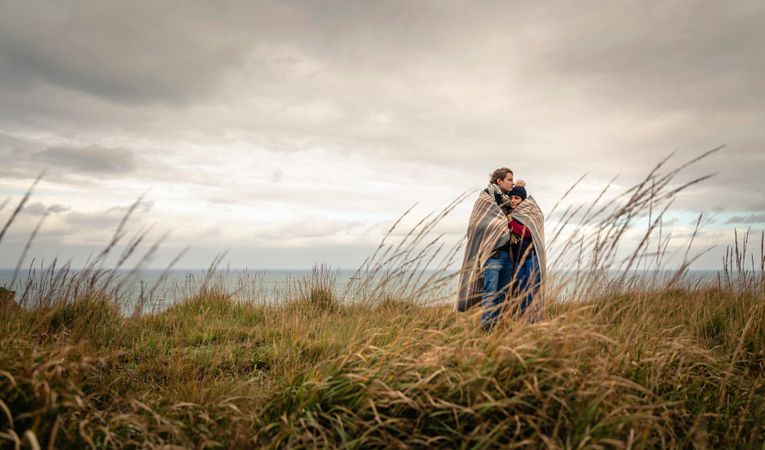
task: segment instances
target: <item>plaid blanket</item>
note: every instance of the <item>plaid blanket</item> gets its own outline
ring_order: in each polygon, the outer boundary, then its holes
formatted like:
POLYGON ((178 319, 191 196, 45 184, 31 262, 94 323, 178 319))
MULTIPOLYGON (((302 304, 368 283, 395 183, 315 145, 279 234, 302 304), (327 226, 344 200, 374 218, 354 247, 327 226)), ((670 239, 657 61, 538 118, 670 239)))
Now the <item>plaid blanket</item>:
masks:
POLYGON ((509 240, 510 235, 507 217, 497 203, 493 196, 483 190, 474 204, 468 226, 465 252, 461 269, 455 309, 459 311, 465 311, 476 303, 480 302, 483 288, 483 266, 495 249, 504 246, 509 240))
POLYGON ((533 197, 529 196, 526 200, 519 204, 510 214, 511 218, 519 222, 523 225, 527 227, 531 234, 533 244, 539 260, 541 276, 543 281, 546 274, 546 253, 544 241, 544 215, 533 197))
POLYGON ((543 304, 543 292, 546 276, 546 264, 547 260, 546 251, 544 240, 544 215, 533 197, 529 196, 526 200, 519 204, 510 214, 511 218, 514 219, 527 227, 531 234, 533 245, 536 252, 539 263, 540 283, 539 289, 534 293, 534 299, 525 314, 530 322, 535 322, 541 319, 542 308, 543 304))

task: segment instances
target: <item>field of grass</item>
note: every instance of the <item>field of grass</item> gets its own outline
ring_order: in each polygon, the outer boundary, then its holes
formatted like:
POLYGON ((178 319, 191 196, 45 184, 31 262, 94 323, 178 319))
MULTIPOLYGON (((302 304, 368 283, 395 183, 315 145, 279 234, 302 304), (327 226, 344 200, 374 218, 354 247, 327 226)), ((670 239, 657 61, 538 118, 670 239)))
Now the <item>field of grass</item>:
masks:
POLYGON ((340 305, 326 298, 308 297, 278 307, 233 302, 223 292, 205 291, 157 315, 120 317, 110 299, 86 296, 45 310, 4 307, 0 327, 0 437, 8 448, 20 444, 53 448, 174 446, 203 448, 314 447, 451 447, 481 448, 512 445, 542 447, 762 447, 765 443, 765 296, 762 291, 733 292, 715 287, 638 292, 548 308, 544 322, 533 324, 507 320, 489 336, 479 331, 476 315, 457 314, 446 307, 419 306, 403 303, 340 305))
MULTIPOLYGON (((240 301, 216 283, 204 283, 164 311, 146 314, 151 298, 141 298, 131 314, 126 314, 116 271, 100 265, 124 235, 124 220, 106 250, 81 272, 54 264, 34 275, 14 301, 0 301, 0 446, 7 448, 348 448, 765 448, 765 260, 762 235, 758 257, 748 249, 749 233, 735 236, 717 279, 696 284, 685 277, 701 215, 674 274, 659 280, 635 280, 635 268, 661 269, 667 246, 661 234, 661 216, 679 191, 704 178, 679 185, 671 182, 681 168, 659 173, 663 160, 642 182, 602 205, 599 197, 587 208, 563 208, 560 228, 547 230, 551 273, 572 267, 575 280, 547 279, 542 320, 532 324, 507 316, 488 334, 479 330, 478 309, 456 314, 448 303, 450 283, 445 271, 459 255, 459 246, 447 248, 429 236, 440 218, 449 213, 462 197, 435 217, 426 217, 398 241, 390 232, 360 271, 357 284, 341 293, 334 289, 331 271, 318 267, 313 275, 297 281, 286 299, 274 304, 240 301), (641 216, 649 218, 646 234, 625 258, 617 250, 627 229, 641 216)), ((130 239, 117 265, 124 263, 145 236, 130 239)), ((27 194, 0 233, 0 239, 26 200, 27 194)))

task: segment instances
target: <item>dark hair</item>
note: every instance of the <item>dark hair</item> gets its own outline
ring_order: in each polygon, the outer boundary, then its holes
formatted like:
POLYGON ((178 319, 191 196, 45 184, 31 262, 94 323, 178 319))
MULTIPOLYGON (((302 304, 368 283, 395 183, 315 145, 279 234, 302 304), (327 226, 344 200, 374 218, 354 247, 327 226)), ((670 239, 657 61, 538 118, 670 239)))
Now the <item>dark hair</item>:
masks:
POLYGON ((527 196, 527 192, 525 188, 525 182, 519 179, 515 184, 512 190, 506 194, 511 197, 516 196, 520 197, 522 200, 526 200, 527 196))
POLYGON ((513 174, 512 170, 506 167, 502 167, 492 172, 489 182, 492 183, 496 183, 497 178, 498 179, 503 180, 506 176, 509 172, 509 174, 513 174))

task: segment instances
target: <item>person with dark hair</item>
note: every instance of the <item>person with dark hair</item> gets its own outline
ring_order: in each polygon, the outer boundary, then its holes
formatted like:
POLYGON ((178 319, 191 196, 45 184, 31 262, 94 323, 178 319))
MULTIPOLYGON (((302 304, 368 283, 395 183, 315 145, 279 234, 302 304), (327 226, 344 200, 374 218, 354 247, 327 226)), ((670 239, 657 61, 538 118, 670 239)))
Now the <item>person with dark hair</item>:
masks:
POLYGON ((514 269, 514 282, 510 293, 515 297, 520 299, 517 310, 518 315, 526 318, 531 322, 538 320, 541 309, 541 299, 537 300, 533 310, 529 308, 537 297, 545 274, 546 258, 544 243, 544 216, 534 199, 528 196, 525 187, 525 183, 520 179, 508 193, 510 212, 509 218, 510 240, 510 256, 514 269))
POLYGON ((473 207, 467 232, 467 242, 461 271, 455 308, 459 311, 465 311, 479 301, 483 309, 481 324, 484 330, 490 330, 497 321, 501 307, 509 288, 513 273, 513 266, 509 251, 510 232, 508 226, 508 217, 510 200, 507 194, 513 189, 513 171, 503 166, 491 173, 488 187, 481 191, 473 207))

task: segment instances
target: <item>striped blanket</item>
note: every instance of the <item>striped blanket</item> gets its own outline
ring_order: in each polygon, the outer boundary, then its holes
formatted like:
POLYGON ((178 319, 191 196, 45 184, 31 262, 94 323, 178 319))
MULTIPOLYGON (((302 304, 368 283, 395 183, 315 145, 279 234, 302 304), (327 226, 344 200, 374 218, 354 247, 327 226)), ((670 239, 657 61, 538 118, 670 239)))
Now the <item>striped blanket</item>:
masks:
POLYGON ((482 190, 474 205, 468 225, 466 247, 460 275, 458 290, 455 308, 458 311, 465 311, 476 303, 480 302, 483 288, 483 266, 495 249, 504 246, 509 240, 510 234, 508 224, 508 219, 493 197, 493 196, 482 190))
POLYGON ((529 196, 528 198, 518 205, 515 209, 511 211, 510 216, 517 221, 528 228, 531 234, 534 247, 536 251, 540 266, 541 278, 543 281, 546 274, 546 256, 544 230, 544 215, 533 197, 529 196))
POLYGON ((528 228, 531 234, 534 248, 536 252, 539 264, 540 286, 533 295, 534 299, 529 308, 526 310, 525 315, 530 322, 535 322, 541 319, 544 293, 543 291, 546 278, 546 265, 547 261, 544 232, 544 215, 533 197, 530 196, 517 206, 510 214, 511 217, 528 228))

